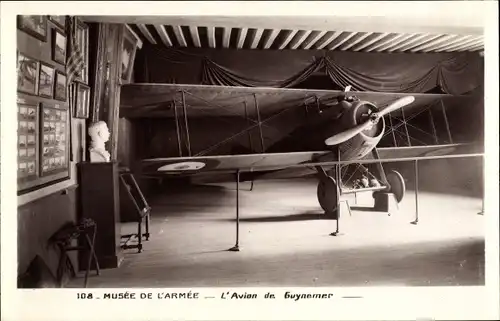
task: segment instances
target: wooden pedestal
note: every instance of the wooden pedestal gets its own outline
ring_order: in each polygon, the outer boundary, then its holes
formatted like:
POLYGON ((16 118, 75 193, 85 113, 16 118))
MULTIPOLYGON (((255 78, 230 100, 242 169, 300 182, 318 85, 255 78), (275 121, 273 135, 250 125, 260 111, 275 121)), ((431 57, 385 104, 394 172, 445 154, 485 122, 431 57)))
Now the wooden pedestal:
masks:
MULTIPOLYGON (((122 250, 120 246, 121 235, 119 185, 119 175, 117 163, 113 162, 105 163, 96 163, 84 162, 78 164, 80 199, 80 216, 83 218, 90 218, 96 222, 97 226, 97 233, 95 243, 95 251, 100 268, 115 268, 119 267, 123 258, 122 250)), ((87 257, 79 257, 80 267, 86 267, 87 257)))
POLYGON ((374 200, 374 209, 375 211, 392 213, 391 212, 397 211, 397 202, 395 196, 391 193, 387 193, 379 192, 373 194, 374 200))

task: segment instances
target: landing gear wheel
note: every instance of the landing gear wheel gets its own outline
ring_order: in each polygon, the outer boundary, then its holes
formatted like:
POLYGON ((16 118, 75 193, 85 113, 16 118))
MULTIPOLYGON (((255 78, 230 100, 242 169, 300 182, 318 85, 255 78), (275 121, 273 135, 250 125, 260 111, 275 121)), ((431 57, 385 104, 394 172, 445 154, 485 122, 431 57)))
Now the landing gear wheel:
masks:
POLYGON ((400 203, 404 197, 406 189, 405 184, 405 182, 403 176, 398 172, 394 170, 392 171, 386 175, 387 179, 388 182, 391 188, 390 187, 390 192, 394 194, 396 199, 398 203, 400 203))
POLYGON ((317 191, 317 195, 320 205, 327 215, 330 213, 334 213, 337 209, 339 202, 340 197, 340 193, 339 188, 335 180, 332 177, 328 176, 321 179, 318 184, 317 191))

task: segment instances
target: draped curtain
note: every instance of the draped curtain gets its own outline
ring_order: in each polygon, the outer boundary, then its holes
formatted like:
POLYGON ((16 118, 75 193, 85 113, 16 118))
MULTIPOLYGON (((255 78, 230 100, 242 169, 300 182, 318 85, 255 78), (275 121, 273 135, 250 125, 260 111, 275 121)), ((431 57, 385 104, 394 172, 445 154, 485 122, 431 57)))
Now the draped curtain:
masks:
POLYGON ((433 53, 429 54, 397 53, 333 52, 328 51, 306 50, 249 50, 185 49, 165 48, 146 44, 137 54, 137 60, 135 64, 135 82, 148 83, 173 83, 230 86, 291 88, 299 85, 313 75, 325 73, 334 85, 340 88, 350 85, 354 91, 400 92, 409 93, 423 93, 437 90, 445 93, 458 95, 468 93, 481 86, 483 81, 483 58, 474 53, 433 53))

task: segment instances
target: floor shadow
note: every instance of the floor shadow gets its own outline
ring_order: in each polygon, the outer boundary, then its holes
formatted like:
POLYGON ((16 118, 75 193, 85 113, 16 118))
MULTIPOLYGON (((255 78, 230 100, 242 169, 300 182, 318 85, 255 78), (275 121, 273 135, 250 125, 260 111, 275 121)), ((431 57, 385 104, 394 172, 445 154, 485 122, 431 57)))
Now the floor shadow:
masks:
POLYGON ((192 185, 178 184, 180 185, 165 186, 157 190, 158 193, 152 198, 161 198, 167 195, 183 195, 187 193, 189 194, 196 193, 201 193, 210 195, 212 194, 216 195, 221 193, 224 194, 228 192, 228 188, 224 186, 214 185, 192 185))
POLYGON ((194 255, 211 254, 220 253, 229 251, 229 246, 227 249, 215 250, 209 251, 195 252, 191 253, 187 253, 187 255, 194 255))
POLYGON ((374 208, 372 207, 354 206, 350 206, 350 209, 353 211, 370 212, 376 212, 374 208))
POLYGON ((179 208, 188 210, 193 207, 208 208, 221 206, 229 202, 234 201, 235 197, 235 192, 220 186, 198 185, 193 185, 189 187, 181 186, 177 189, 170 187, 157 192, 155 196, 150 198, 148 201, 153 210, 152 215, 159 212, 168 211, 175 208, 178 212, 179 208))
MULTIPOLYGON (((304 221, 311 220, 331 220, 332 218, 324 214, 324 212, 318 211, 316 212, 310 212, 294 214, 287 215, 273 216, 242 218, 240 218, 240 222, 253 222, 257 223, 276 222, 304 221)), ((234 222, 237 220, 235 219, 227 219, 227 221, 234 222)))
MULTIPOLYGON (((323 251, 315 251, 303 253, 299 256, 295 253, 282 253, 274 255, 258 257, 251 260, 243 260, 240 255, 236 256, 228 254, 215 261, 198 261, 197 264, 185 263, 178 265, 171 265, 167 263, 151 265, 143 269, 140 274, 132 274, 124 269, 115 272, 115 277, 108 277, 108 283, 98 283, 99 279, 95 281, 101 287, 221 287, 234 286, 247 287, 278 286, 282 287, 321 286, 361 286, 366 287, 383 285, 412 286, 476 286, 485 284, 485 274, 484 239, 455 239, 444 241, 430 241, 405 244, 375 245, 359 248, 334 249, 323 251)), ((204 253, 228 252, 226 250, 201 252, 204 253)))

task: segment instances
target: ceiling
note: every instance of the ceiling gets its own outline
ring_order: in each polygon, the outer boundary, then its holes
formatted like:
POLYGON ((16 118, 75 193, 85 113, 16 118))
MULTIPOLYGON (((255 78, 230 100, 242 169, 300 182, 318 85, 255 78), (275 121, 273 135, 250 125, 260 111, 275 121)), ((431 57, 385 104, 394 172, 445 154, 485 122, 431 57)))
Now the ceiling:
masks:
POLYGON ((343 30, 332 31, 324 30, 297 30, 246 28, 234 28, 195 26, 161 25, 130 25, 131 29, 145 41, 170 47, 180 47, 250 49, 316 49, 350 51, 375 52, 443 52, 482 51, 484 46, 483 41, 483 36, 444 34, 382 33, 376 32, 354 32, 343 30))
POLYGON ((484 38, 481 26, 477 24, 473 25, 461 24, 453 20, 440 22, 438 19, 426 21, 425 23, 384 17, 306 17, 281 17, 243 16, 239 17, 175 16, 85 16, 84 20, 90 22, 103 22, 124 23, 141 41, 168 47, 185 48, 221 48, 270 50, 274 49, 305 50, 331 50, 373 52, 403 52, 414 53, 479 51, 484 51, 484 38))

